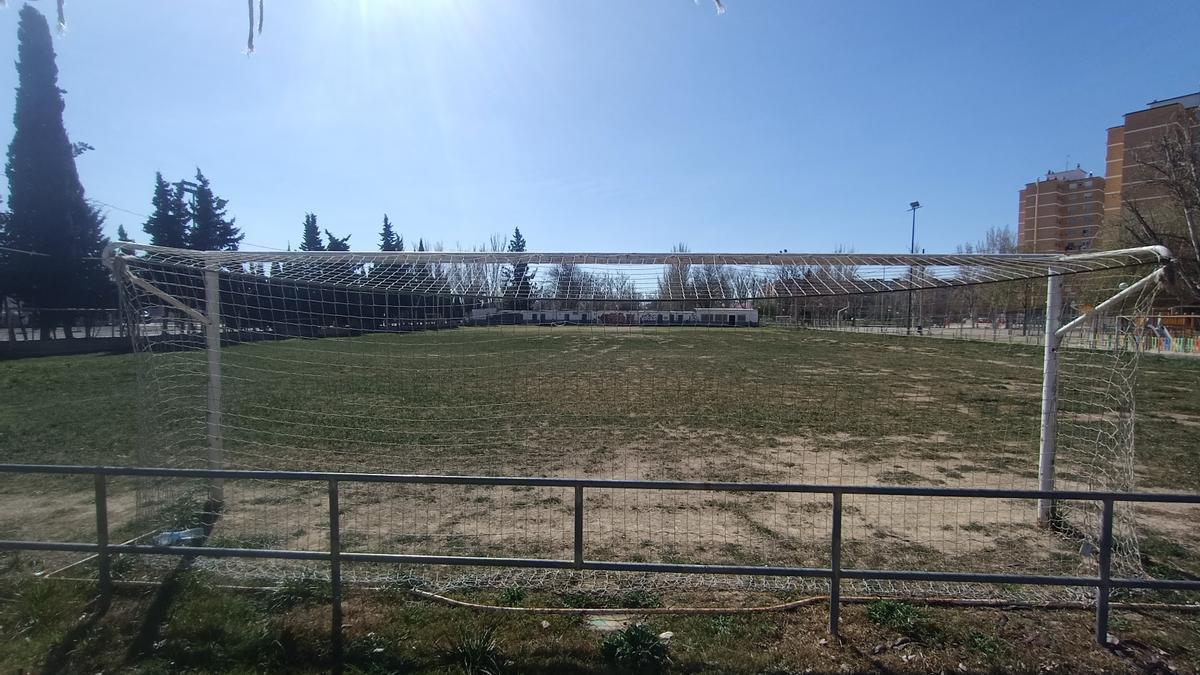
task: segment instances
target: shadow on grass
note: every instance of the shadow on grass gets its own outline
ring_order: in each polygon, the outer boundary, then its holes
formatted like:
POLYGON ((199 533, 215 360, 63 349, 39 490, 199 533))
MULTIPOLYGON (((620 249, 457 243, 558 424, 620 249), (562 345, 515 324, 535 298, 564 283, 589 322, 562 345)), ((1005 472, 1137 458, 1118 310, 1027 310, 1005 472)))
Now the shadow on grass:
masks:
MULTIPOLYGON (((185 587, 184 580, 186 574, 194 564, 197 556, 185 555, 167 575, 159 587, 146 612, 137 634, 126 653, 125 666, 131 666, 141 658, 151 655, 155 644, 159 639, 162 627, 166 622, 171 606, 185 587)), ((199 523, 205 532, 199 543, 200 547, 206 545, 220 514, 221 504, 210 501, 205 504, 199 523)))
POLYGON ((62 639, 52 646, 48 653, 41 672, 45 675, 52 675, 65 672, 71 655, 73 651, 107 613, 111 606, 111 594, 102 594, 92 601, 93 608, 85 618, 64 635, 62 639))

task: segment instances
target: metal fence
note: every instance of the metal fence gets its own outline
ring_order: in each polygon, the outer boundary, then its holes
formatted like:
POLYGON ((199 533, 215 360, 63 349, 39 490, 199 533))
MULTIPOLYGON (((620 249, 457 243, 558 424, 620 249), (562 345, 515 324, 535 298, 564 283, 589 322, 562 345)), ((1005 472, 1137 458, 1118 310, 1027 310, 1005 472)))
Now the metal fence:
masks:
POLYGON ((111 558, 114 554, 303 560, 329 562, 332 604, 331 637, 336 660, 342 649, 341 565, 345 562, 502 567, 633 572, 799 577, 826 579, 829 583, 829 633, 838 635, 841 580, 918 581, 1088 587, 1095 588, 1095 639, 1102 644, 1106 643, 1111 590, 1116 589, 1200 591, 1200 581, 1111 577, 1113 515, 1115 502, 1186 504, 1200 504, 1200 494, 898 486, 870 486, 767 483, 391 474, 48 465, 0 464, 0 474, 50 474, 94 477, 96 537, 95 543, 0 540, 0 550, 64 551, 95 554, 101 595, 112 593, 111 558), (1009 499, 1101 502, 1101 512, 1097 576, 1073 576, 843 568, 841 564, 842 542, 842 504, 844 495, 912 496, 982 499, 1009 499), (592 489, 707 491, 824 494, 832 496, 829 567, 809 567, 700 564, 591 560, 586 554, 584 518, 585 491, 592 489), (440 485, 511 486, 570 488, 574 491, 574 543, 572 559, 458 556, 354 552, 341 551, 339 491, 340 483, 378 483, 440 485), (217 484, 226 479, 259 479, 325 482, 328 491, 329 551, 110 544, 107 497, 109 477, 204 479, 217 484))

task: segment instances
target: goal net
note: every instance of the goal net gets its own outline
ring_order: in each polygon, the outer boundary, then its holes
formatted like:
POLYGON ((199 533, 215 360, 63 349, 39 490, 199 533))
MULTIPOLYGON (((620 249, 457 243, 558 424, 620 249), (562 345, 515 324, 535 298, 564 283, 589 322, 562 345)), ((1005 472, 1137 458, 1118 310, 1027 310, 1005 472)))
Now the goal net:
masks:
MULTIPOLYGON (((201 252, 120 243, 109 257, 141 364, 143 400, 135 463, 146 466, 496 476, 1010 488, 1131 489, 1135 484, 1134 423, 1138 353, 1154 333, 1148 322, 1164 252, 1144 248, 1087 255, 664 254, 201 252), (1054 352, 1051 408, 1043 410, 1046 326, 1067 326, 1054 352)), ((844 502, 843 566, 870 569, 1087 574, 1099 529, 1097 501, 1058 502, 1048 527, 1038 526, 1049 506, 1036 501, 848 494, 844 502)), ((602 488, 585 493, 584 528, 588 560, 768 566, 828 567, 832 504, 822 494, 602 488)), ((341 484, 343 551, 570 560, 572 555, 574 502, 569 487, 341 484)), ((220 499, 208 546, 322 551, 328 548, 328 515, 324 484, 272 480, 201 481, 153 480, 139 482, 138 516, 167 533, 193 525, 220 499)), ((805 589, 810 582, 790 577, 543 570, 521 568, 354 564, 345 573, 364 582, 394 580, 435 589, 514 586, 622 591, 634 588, 805 589)), ((846 582, 864 593, 1045 596, 1060 591, 920 582, 846 582)), ((1113 574, 1141 574, 1135 513, 1118 505, 1113 574)), ((235 576, 274 580, 309 569, 295 562, 220 559, 201 563, 235 576)))

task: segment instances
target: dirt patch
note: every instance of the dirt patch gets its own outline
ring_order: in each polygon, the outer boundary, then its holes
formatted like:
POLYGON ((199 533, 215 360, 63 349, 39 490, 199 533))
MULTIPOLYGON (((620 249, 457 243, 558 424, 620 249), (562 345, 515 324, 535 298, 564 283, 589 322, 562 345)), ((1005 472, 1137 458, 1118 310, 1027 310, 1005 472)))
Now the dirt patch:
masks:
MULTIPOLYGON (((705 491, 588 489, 584 506, 586 553, 590 559, 765 565, 826 565, 833 506, 826 494, 744 493, 705 491)), ((344 485, 342 489, 342 537, 345 550, 393 553, 568 558, 572 555, 574 502, 571 489, 523 487, 344 485)), ((846 496, 843 519, 848 565, 877 566, 911 564, 940 569, 1071 571, 1062 568, 1071 546, 1036 526, 1036 504, 1022 501, 917 497, 846 496)), ((776 437, 769 443, 752 443, 722 434, 666 427, 660 436, 685 440, 706 452, 656 454, 637 442, 615 449, 592 464, 587 472, 563 467, 540 474, 636 479, 759 481, 859 485, 913 484, 976 487, 1012 486, 1013 474, 969 462, 956 453, 936 460, 898 455, 865 463, 854 449, 808 437, 776 437)), ((240 488, 227 484, 227 511, 214 532, 214 542, 227 546, 252 545, 317 551, 329 545, 324 490, 293 485, 260 483, 240 488)), ((930 442, 932 438, 907 439, 903 442, 930 442)), ((840 442, 854 442, 844 435, 836 435, 840 442)))

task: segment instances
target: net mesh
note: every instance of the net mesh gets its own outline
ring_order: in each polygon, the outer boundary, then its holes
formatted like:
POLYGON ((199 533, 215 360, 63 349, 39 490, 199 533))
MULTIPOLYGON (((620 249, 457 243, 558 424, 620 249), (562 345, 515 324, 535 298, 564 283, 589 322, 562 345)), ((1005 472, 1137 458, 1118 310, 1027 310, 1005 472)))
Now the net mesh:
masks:
MULTIPOLYGON (((122 244, 111 259, 142 366, 144 400, 135 464, 200 468, 210 466, 212 406, 219 406, 220 465, 226 468, 866 485, 927 485, 1037 489, 1046 276, 1064 275, 1063 321, 1079 315, 1156 269, 1158 252, 1142 250, 1069 257, 1046 255, 901 256, 883 255, 345 253, 198 252, 122 244), (212 345, 204 329, 210 309, 219 315, 219 403, 212 400, 212 345)), ((586 557, 590 560, 826 567, 830 558, 831 505, 829 495, 589 488, 585 500, 586 557)), ((1098 533, 1099 502, 1060 503, 1058 528, 1038 528, 1034 501, 849 495, 845 497, 843 564, 851 568, 1088 574, 1098 533)), ((571 559, 574 504, 570 488, 342 484, 342 549, 357 552, 571 559)), ((1151 284, 1066 334, 1060 350, 1057 488, 1132 489, 1135 483, 1133 418, 1137 362, 1156 288, 1151 284)), ((465 587, 799 589, 826 584, 797 578, 355 564, 349 578, 366 581, 396 580, 442 590, 465 587)), ((229 480, 209 545, 324 551, 329 544, 325 485, 292 481, 229 480)), ((145 480, 138 486, 138 516, 166 531, 193 524, 204 507, 202 481, 145 480)), ((1080 593, 1079 589, 1022 588, 919 582, 846 582, 866 593, 1031 597, 1080 593)), ((1116 525, 1115 574, 1142 575, 1134 512, 1121 504, 1116 525)), ((276 579, 314 569, 294 562, 221 559, 202 562, 233 576, 276 579)))

